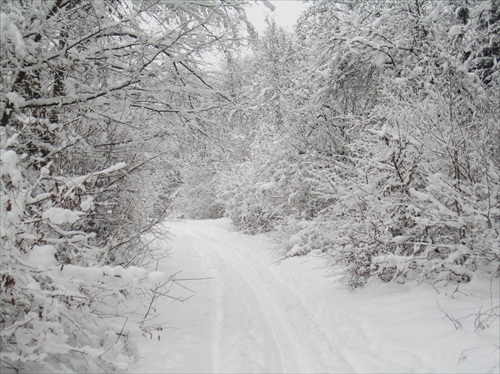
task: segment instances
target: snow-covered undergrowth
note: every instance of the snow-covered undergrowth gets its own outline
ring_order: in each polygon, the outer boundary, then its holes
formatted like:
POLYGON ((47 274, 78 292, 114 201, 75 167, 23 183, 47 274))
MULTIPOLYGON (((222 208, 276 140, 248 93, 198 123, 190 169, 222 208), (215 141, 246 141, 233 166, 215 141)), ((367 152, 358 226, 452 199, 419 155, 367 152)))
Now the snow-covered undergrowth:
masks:
POLYGON ((38 261, 23 264, 30 267, 31 271, 8 272, 2 279, 2 289, 13 298, 5 301, 6 306, 3 311, 2 348, 2 372, 63 372, 98 372, 123 371, 138 358, 137 340, 144 332, 137 323, 136 314, 141 297, 140 293, 157 287, 159 283, 168 283, 169 279, 167 275, 163 275, 160 281, 158 274, 149 272, 145 269, 132 267, 128 268, 106 266, 91 268, 71 265, 63 266, 54 264, 52 252, 42 255, 38 250, 38 261), (49 266, 37 266, 41 263, 49 266))
POLYGON ((499 372, 499 283, 494 279, 476 276, 468 284, 450 284, 434 288, 426 283, 411 282, 401 285, 374 280, 363 288, 352 290, 338 283, 323 253, 312 252, 302 257, 281 258, 279 246, 267 235, 247 235, 236 232, 228 219, 221 220, 172 222, 164 224, 172 233, 171 257, 159 264, 158 270, 168 273, 180 271, 179 280, 170 290, 170 296, 185 300, 163 299, 158 302, 155 312, 166 324, 162 332, 147 336, 139 345, 141 359, 133 367, 132 372, 178 373, 183 372, 279 373, 284 372, 326 373, 341 372, 401 373, 414 372, 469 373, 475 372, 494 373, 499 372))
MULTIPOLYGON (((136 314, 141 312, 144 319, 149 315, 139 307, 157 298, 155 292, 160 293, 173 279, 168 275, 133 266, 126 267, 109 265, 109 256, 117 245, 113 242, 100 247, 95 234, 80 228, 95 214, 92 195, 86 191, 91 181, 96 181, 99 176, 112 176, 125 167, 123 162, 91 174, 72 178, 49 175, 48 164, 33 166, 37 159, 4 148, 20 146, 15 136, 2 141, 1 162, 1 276, 0 280, 1 314, 0 353, 2 373, 15 372, 106 372, 126 369, 137 357, 136 338, 150 329, 136 314)), ((152 252, 144 249, 129 256, 122 250, 120 258, 131 262, 152 252)), ((135 240, 136 246, 143 241, 135 240)))

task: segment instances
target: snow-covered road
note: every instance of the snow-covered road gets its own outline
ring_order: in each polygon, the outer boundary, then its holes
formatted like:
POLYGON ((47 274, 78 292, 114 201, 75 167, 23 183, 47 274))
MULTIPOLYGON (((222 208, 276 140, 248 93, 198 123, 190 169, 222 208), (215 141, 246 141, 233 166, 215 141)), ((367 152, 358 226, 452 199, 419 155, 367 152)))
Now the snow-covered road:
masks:
POLYGON ((285 372, 318 373, 335 372, 498 372, 498 320, 487 330, 475 331, 473 319, 463 320, 464 328, 458 331, 435 304, 457 317, 472 313, 479 298, 489 303, 498 303, 487 290, 465 298, 438 295, 429 287, 376 284, 355 293, 329 281, 328 270, 322 259, 313 256, 277 261, 279 257, 271 240, 264 235, 250 236, 235 232, 227 219, 220 220, 172 222, 165 224, 172 235, 171 256, 161 262, 158 269, 170 273, 182 270, 179 283, 171 289, 171 296, 181 298, 195 295, 182 303, 164 298, 157 303, 156 312, 167 326, 159 335, 142 341, 140 348, 144 358, 133 369, 137 372, 191 372, 260 373, 285 372))

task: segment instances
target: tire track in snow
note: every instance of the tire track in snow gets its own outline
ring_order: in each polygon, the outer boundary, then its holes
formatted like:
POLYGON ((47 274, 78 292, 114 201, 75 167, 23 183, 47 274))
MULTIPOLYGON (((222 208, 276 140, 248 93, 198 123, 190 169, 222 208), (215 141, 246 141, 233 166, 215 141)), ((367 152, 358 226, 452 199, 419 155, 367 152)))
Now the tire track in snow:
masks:
POLYGON ((342 350, 344 343, 337 338, 335 338, 335 334, 326 328, 324 322, 324 316, 329 315, 334 311, 325 313, 322 308, 318 309, 311 306, 303 300, 303 296, 282 280, 277 275, 273 270, 268 273, 264 270, 265 276, 272 279, 270 282, 278 286, 281 299, 288 308, 289 315, 293 315, 293 319, 296 323, 297 334, 309 342, 308 352, 316 358, 316 372, 330 372, 335 368, 334 372, 356 372, 355 365, 342 350))
POLYGON ((237 344, 245 344, 244 340, 250 339, 261 340, 260 344, 248 344, 237 348, 241 351, 252 348, 255 352, 246 352, 257 361, 254 365, 264 365, 262 368, 254 366, 248 371, 285 372, 304 372, 308 373, 316 372, 307 354, 307 350, 302 347, 293 330, 284 307, 280 303, 281 299, 272 293, 251 263, 240 255, 234 245, 228 244, 232 242, 232 233, 224 229, 211 227, 209 231, 204 230, 200 221, 201 226, 193 228, 189 235, 201 244, 196 248, 200 255, 210 262, 215 273, 214 297, 216 297, 216 310, 213 331, 213 372, 241 371, 243 368, 230 367, 234 354, 235 347, 228 347, 228 342, 223 340, 227 337, 228 330, 237 329, 232 335, 241 334, 244 330, 243 337, 237 344), (236 285, 238 294, 240 312, 244 313, 243 309, 247 310, 249 317, 245 322, 244 316, 234 316, 234 307, 228 305, 235 297, 236 285), (238 317, 242 318, 238 326, 231 326, 231 320, 238 317), (252 336, 251 330, 256 328, 261 329, 255 333, 259 336, 252 336))
POLYGON ((248 283, 240 274, 233 264, 220 254, 218 245, 214 245, 212 240, 200 233, 199 238, 204 243, 203 250, 207 256, 207 260, 213 267, 215 271, 214 285, 216 302, 215 322, 213 329, 212 349, 213 355, 213 372, 282 372, 284 358, 279 349, 279 337, 275 334, 265 310, 261 307, 257 296, 248 283), (278 355, 280 362, 275 362, 278 355))
POLYGON ((220 227, 212 222, 200 222, 195 225, 184 226, 179 224, 173 231, 174 235, 181 234, 184 243, 188 242, 190 247, 204 259, 203 266, 214 277, 212 286, 214 301, 212 315, 212 338, 210 350, 212 357, 212 372, 304 372, 308 373, 329 371, 353 372, 353 366, 339 348, 339 341, 326 332, 317 313, 306 305, 291 287, 269 270, 268 265, 246 254, 264 244, 254 237, 232 232, 224 226, 220 227))
POLYGON ((221 373, 221 356, 220 347, 222 343, 221 339, 224 320, 224 309, 222 304, 223 296, 222 284, 219 282, 215 282, 215 296, 216 304, 215 319, 213 328, 213 332, 214 340, 212 344, 213 366, 213 373, 221 373))
POLYGON ((309 373, 315 371, 299 342, 292 330, 288 321, 286 312, 276 303, 275 299, 264 285, 260 277, 252 267, 250 263, 241 257, 235 249, 221 244, 217 247, 217 251, 221 257, 231 265, 246 283, 255 296, 259 309, 265 318, 273 337, 273 343, 277 349, 279 356, 280 366, 283 372, 304 372, 309 373), (285 346, 284 342, 288 342, 288 346, 285 346))

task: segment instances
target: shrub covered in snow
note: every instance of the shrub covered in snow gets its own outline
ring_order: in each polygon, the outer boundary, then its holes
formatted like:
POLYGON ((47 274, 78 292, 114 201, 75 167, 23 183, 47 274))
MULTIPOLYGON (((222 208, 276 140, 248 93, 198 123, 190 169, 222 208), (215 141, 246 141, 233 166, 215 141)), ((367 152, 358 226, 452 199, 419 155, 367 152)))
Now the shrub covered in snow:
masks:
POLYGON ((476 271, 499 275, 500 202, 498 198, 500 155, 498 151, 499 85, 498 54, 500 18, 498 4, 485 1, 462 6, 454 2, 429 1, 424 3, 364 2, 353 4, 321 1, 310 6, 297 26, 295 47, 278 41, 277 32, 270 26, 263 50, 272 39, 276 43, 273 55, 258 54, 255 63, 262 67, 251 86, 258 85, 260 73, 273 76, 254 98, 254 106, 265 109, 270 101, 265 95, 270 92, 276 105, 263 116, 252 108, 248 113, 260 124, 250 161, 236 168, 231 182, 234 192, 227 211, 239 227, 251 232, 276 230, 288 248, 287 255, 296 256, 316 249, 327 253, 335 266, 342 267, 345 282, 353 286, 363 285, 372 277, 401 282, 411 279, 452 282, 468 282, 476 271), (284 60, 286 67, 275 63, 284 60))

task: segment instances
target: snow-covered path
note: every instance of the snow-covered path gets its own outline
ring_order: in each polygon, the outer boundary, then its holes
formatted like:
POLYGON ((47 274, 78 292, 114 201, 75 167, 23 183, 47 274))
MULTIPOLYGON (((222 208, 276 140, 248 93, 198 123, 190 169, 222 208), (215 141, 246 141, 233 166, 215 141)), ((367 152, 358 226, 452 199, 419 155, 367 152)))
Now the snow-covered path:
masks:
POLYGON ((181 298, 196 295, 182 303, 171 299, 158 301, 156 312, 167 327, 159 336, 142 340, 140 348, 144 358, 133 369, 137 372, 191 372, 260 373, 285 372, 318 373, 335 372, 498 372, 498 322, 487 330, 475 331, 472 319, 464 320, 464 328, 458 331, 435 304, 438 300, 441 308, 457 316, 472 314, 477 297, 498 304, 498 299, 493 300, 486 291, 457 303, 457 298, 437 294, 430 288, 376 284, 355 293, 331 283, 323 260, 311 256, 278 262, 274 244, 265 235, 251 236, 234 232, 228 220, 170 222, 165 225, 172 234, 171 255, 161 263, 159 269, 170 273, 182 270, 179 283, 171 289, 171 296, 181 298))

